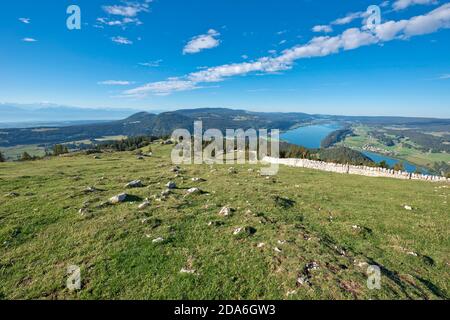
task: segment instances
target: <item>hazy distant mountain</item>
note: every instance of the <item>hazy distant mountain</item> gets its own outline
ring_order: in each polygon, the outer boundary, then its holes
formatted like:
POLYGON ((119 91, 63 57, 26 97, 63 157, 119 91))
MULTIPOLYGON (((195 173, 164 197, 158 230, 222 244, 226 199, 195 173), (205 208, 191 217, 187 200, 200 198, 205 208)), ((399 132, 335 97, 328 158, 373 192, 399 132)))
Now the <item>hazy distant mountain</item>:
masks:
POLYGON ((116 120, 125 118, 137 112, 135 109, 120 108, 120 109, 111 108, 107 109, 83 108, 74 107, 51 104, 24 104, 0 103, 0 123, 17 122, 15 123, 36 122, 50 122, 69 121, 92 120, 116 120))
POLYGON ((272 128, 287 129, 295 125, 312 119, 311 116, 301 113, 262 113, 239 110, 221 109, 194 109, 192 110, 182 110, 157 114, 142 112, 134 114, 122 120, 111 121, 80 125, 64 126, 47 130, 30 128, 14 129, 1 129, 0 134, 0 146, 12 146, 22 144, 50 144, 98 138, 103 136, 120 135, 130 136, 145 135, 161 136, 170 134, 176 129, 187 129, 191 131, 195 120, 203 120, 203 129, 216 128, 223 130, 227 129, 272 128))

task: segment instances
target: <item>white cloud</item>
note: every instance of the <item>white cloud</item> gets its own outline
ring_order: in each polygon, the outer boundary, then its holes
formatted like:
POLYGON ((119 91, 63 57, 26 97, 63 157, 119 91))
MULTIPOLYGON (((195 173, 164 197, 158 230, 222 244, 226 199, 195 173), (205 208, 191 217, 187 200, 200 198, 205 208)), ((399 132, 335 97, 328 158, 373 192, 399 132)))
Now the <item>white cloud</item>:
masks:
POLYGON ((312 29, 313 32, 320 33, 320 32, 329 33, 333 31, 332 27, 328 25, 316 25, 318 26, 314 26, 312 29))
POLYGON ((331 24, 334 25, 343 25, 348 24, 355 20, 355 19, 362 18, 365 14, 365 12, 357 12, 353 13, 350 13, 345 16, 345 17, 334 20, 331 24))
POLYGON ((140 66, 149 67, 159 67, 161 63, 164 60, 158 59, 160 60, 151 61, 147 62, 139 63, 140 66))
POLYGON ((134 82, 119 80, 106 80, 104 81, 98 82, 99 85, 111 85, 124 86, 129 85, 134 83, 134 82))
POLYGON ((124 37, 120 36, 115 36, 117 37, 112 37, 111 40, 116 43, 123 45, 130 45, 134 43, 130 40, 124 37))
POLYGON ((433 33, 442 28, 450 28, 450 4, 448 3, 424 15, 415 16, 408 20, 393 21, 389 21, 378 26, 375 29, 376 36, 382 41, 389 41, 395 38, 406 39, 414 36, 433 33))
POLYGON ((149 10, 149 4, 153 1, 149 0, 145 0, 145 1, 141 3, 137 2, 124 2, 124 5, 116 5, 104 6, 102 7, 105 12, 111 15, 114 15, 128 17, 135 17, 141 12, 148 12, 149 10))
POLYGON ((126 17, 119 20, 115 19, 103 18, 104 17, 100 18, 97 18, 97 22, 104 25, 111 26, 119 26, 124 27, 129 24, 140 25, 143 23, 138 19, 136 18, 130 18, 126 17))
POLYGON ((440 76, 439 79, 441 80, 445 80, 450 79, 450 74, 444 74, 440 76))
POLYGON ((199 35, 191 39, 183 49, 183 54, 194 54, 206 49, 210 49, 219 46, 220 42, 221 41, 215 38, 221 35, 214 29, 210 29, 207 34, 205 34, 199 35))
POLYGON ((152 83, 124 92, 127 95, 154 93, 167 95, 173 92, 196 89, 203 83, 209 83, 220 82, 235 76, 242 76, 252 73, 266 74, 288 70, 292 68, 296 60, 317 57, 322 57, 338 53, 344 50, 352 50, 361 47, 393 40, 397 38, 404 39, 417 35, 432 33, 442 28, 450 28, 450 4, 446 4, 424 15, 413 17, 408 20, 394 21, 389 21, 378 26, 374 32, 361 28, 349 28, 339 35, 315 37, 305 44, 296 46, 286 50, 277 56, 263 57, 255 61, 229 64, 209 68, 188 74, 180 78, 170 78, 166 81, 152 83))
POLYGON ((29 24, 31 23, 31 19, 29 18, 19 18, 18 20, 25 24, 29 24))
POLYGON ((398 0, 393 3, 393 9, 397 11, 402 10, 414 5, 427 5, 436 4, 439 2, 435 0, 398 0))
POLYGON ((173 92, 177 92, 190 90, 197 89, 197 85, 193 82, 188 80, 182 80, 175 78, 171 78, 165 81, 156 82, 147 84, 137 88, 125 91, 123 95, 136 97, 139 96, 144 96, 149 93, 157 95, 162 95, 160 96, 168 95, 173 92))
POLYGON ((27 38, 23 38, 22 41, 25 42, 37 42, 37 40, 33 38, 25 37, 27 38))

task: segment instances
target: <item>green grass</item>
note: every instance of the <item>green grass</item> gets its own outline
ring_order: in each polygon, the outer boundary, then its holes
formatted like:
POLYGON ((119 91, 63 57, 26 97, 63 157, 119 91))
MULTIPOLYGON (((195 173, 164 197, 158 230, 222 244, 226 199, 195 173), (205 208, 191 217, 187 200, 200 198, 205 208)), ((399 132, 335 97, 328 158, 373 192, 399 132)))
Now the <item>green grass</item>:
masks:
POLYGON ((448 185, 390 179, 340 175, 298 168, 281 167, 278 175, 268 179, 259 175, 255 166, 234 164, 237 174, 229 174, 229 166, 185 165, 179 178, 171 171, 170 146, 152 145, 155 157, 139 160, 131 153, 102 154, 100 159, 94 160, 92 156, 60 157, 33 162, 0 163, 0 299, 21 299, 447 299, 450 295, 450 258, 448 185), (150 198, 152 205, 140 212, 137 208, 140 201, 105 207, 97 207, 112 196, 125 191, 139 199, 150 198), (369 290, 366 285, 366 267, 363 262, 382 266, 382 290, 369 290), (82 289, 75 293, 66 289, 66 270, 69 265, 81 266, 82 289), (313 261, 319 264, 319 269, 310 272, 310 285, 297 286, 297 278, 304 273, 305 266, 313 261), (176 181, 178 187, 168 199, 160 202, 153 198, 163 191, 168 181, 176 181), (255 235, 238 237, 232 234, 236 227, 255 227, 255 235), (133 179, 143 179, 145 188, 125 190, 124 185, 133 179), (91 216, 84 217, 77 213, 85 201, 90 201, 91 216), (218 213, 225 204, 236 210, 231 217, 220 217, 218 213), (199 186, 206 194, 184 197, 186 189, 199 186), (82 192, 89 185, 105 191, 88 194, 82 192), (197 274, 180 274, 182 268, 194 269, 197 274), (167 241, 157 244, 151 242, 161 236, 167 241), (193 177, 205 178, 206 182, 191 182, 193 177), (207 226, 210 221, 223 222, 217 226, 207 226), (293 201, 276 201, 276 195, 293 201), (415 210, 406 211, 403 205, 411 205, 415 210), (17 197, 7 196, 11 192, 19 193, 17 197), (258 243, 265 243, 264 248, 257 248, 258 243), (281 248, 282 253, 274 252, 275 247, 281 248), (417 257, 406 252, 417 252, 417 257))
POLYGON ((25 152, 26 152, 32 156, 36 156, 41 157, 45 155, 45 148, 41 147, 37 145, 25 145, 23 146, 5 147, 1 147, 0 150, 5 156, 7 159, 11 160, 15 160, 21 157, 21 155, 25 152))

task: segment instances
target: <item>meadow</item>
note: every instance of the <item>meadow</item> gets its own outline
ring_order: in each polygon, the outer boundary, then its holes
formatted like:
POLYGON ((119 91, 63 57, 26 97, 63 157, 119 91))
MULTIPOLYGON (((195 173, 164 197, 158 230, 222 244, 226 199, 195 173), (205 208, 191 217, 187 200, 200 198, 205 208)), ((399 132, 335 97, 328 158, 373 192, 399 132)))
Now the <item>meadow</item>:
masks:
POLYGON ((448 299, 450 295, 450 212, 448 203, 449 185, 424 182, 342 175, 299 168, 281 167, 278 176, 266 177, 259 175, 260 165, 186 165, 175 171, 170 159, 171 146, 152 144, 152 157, 137 158, 134 152, 102 153, 97 156, 78 154, 29 162, 9 162, 0 164, 0 299, 448 299), (82 290, 71 291, 66 288, 67 269, 71 264, 81 268, 82 290), (381 288, 372 290, 367 287, 367 267, 376 264, 381 270, 381 288), (123 192, 129 195, 126 202, 114 205, 104 203, 110 198, 123 192), (138 178, 144 185, 139 188, 127 189, 124 185, 138 178), (166 194, 166 184, 172 180, 177 187, 166 194), (140 210, 138 206, 147 198, 150 206, 140 210), (225 206, 229 209, 229 216, 219 214, 225 206), (189 195, 188 190, 195 187, 202 191, 189 195))

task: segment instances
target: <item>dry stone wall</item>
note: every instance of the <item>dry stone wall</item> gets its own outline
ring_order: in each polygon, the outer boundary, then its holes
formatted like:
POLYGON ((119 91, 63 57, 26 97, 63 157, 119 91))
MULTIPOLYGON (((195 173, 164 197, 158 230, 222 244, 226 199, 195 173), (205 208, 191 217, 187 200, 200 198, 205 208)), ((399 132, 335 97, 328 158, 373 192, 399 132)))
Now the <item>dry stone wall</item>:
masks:
POLYGON ((400 171, 395 171, 391 169, 351 165, 345 164, 340 164, 304 159, 283 159, 268 157, 266 157, 262 160, 265 162, 295 167, 307 168, 344 174, 350 174, 374 177, 383 177, 407 180, 417 180, 437 182, 450 182, 450 179, 443 177, 411 173, 400 171))

